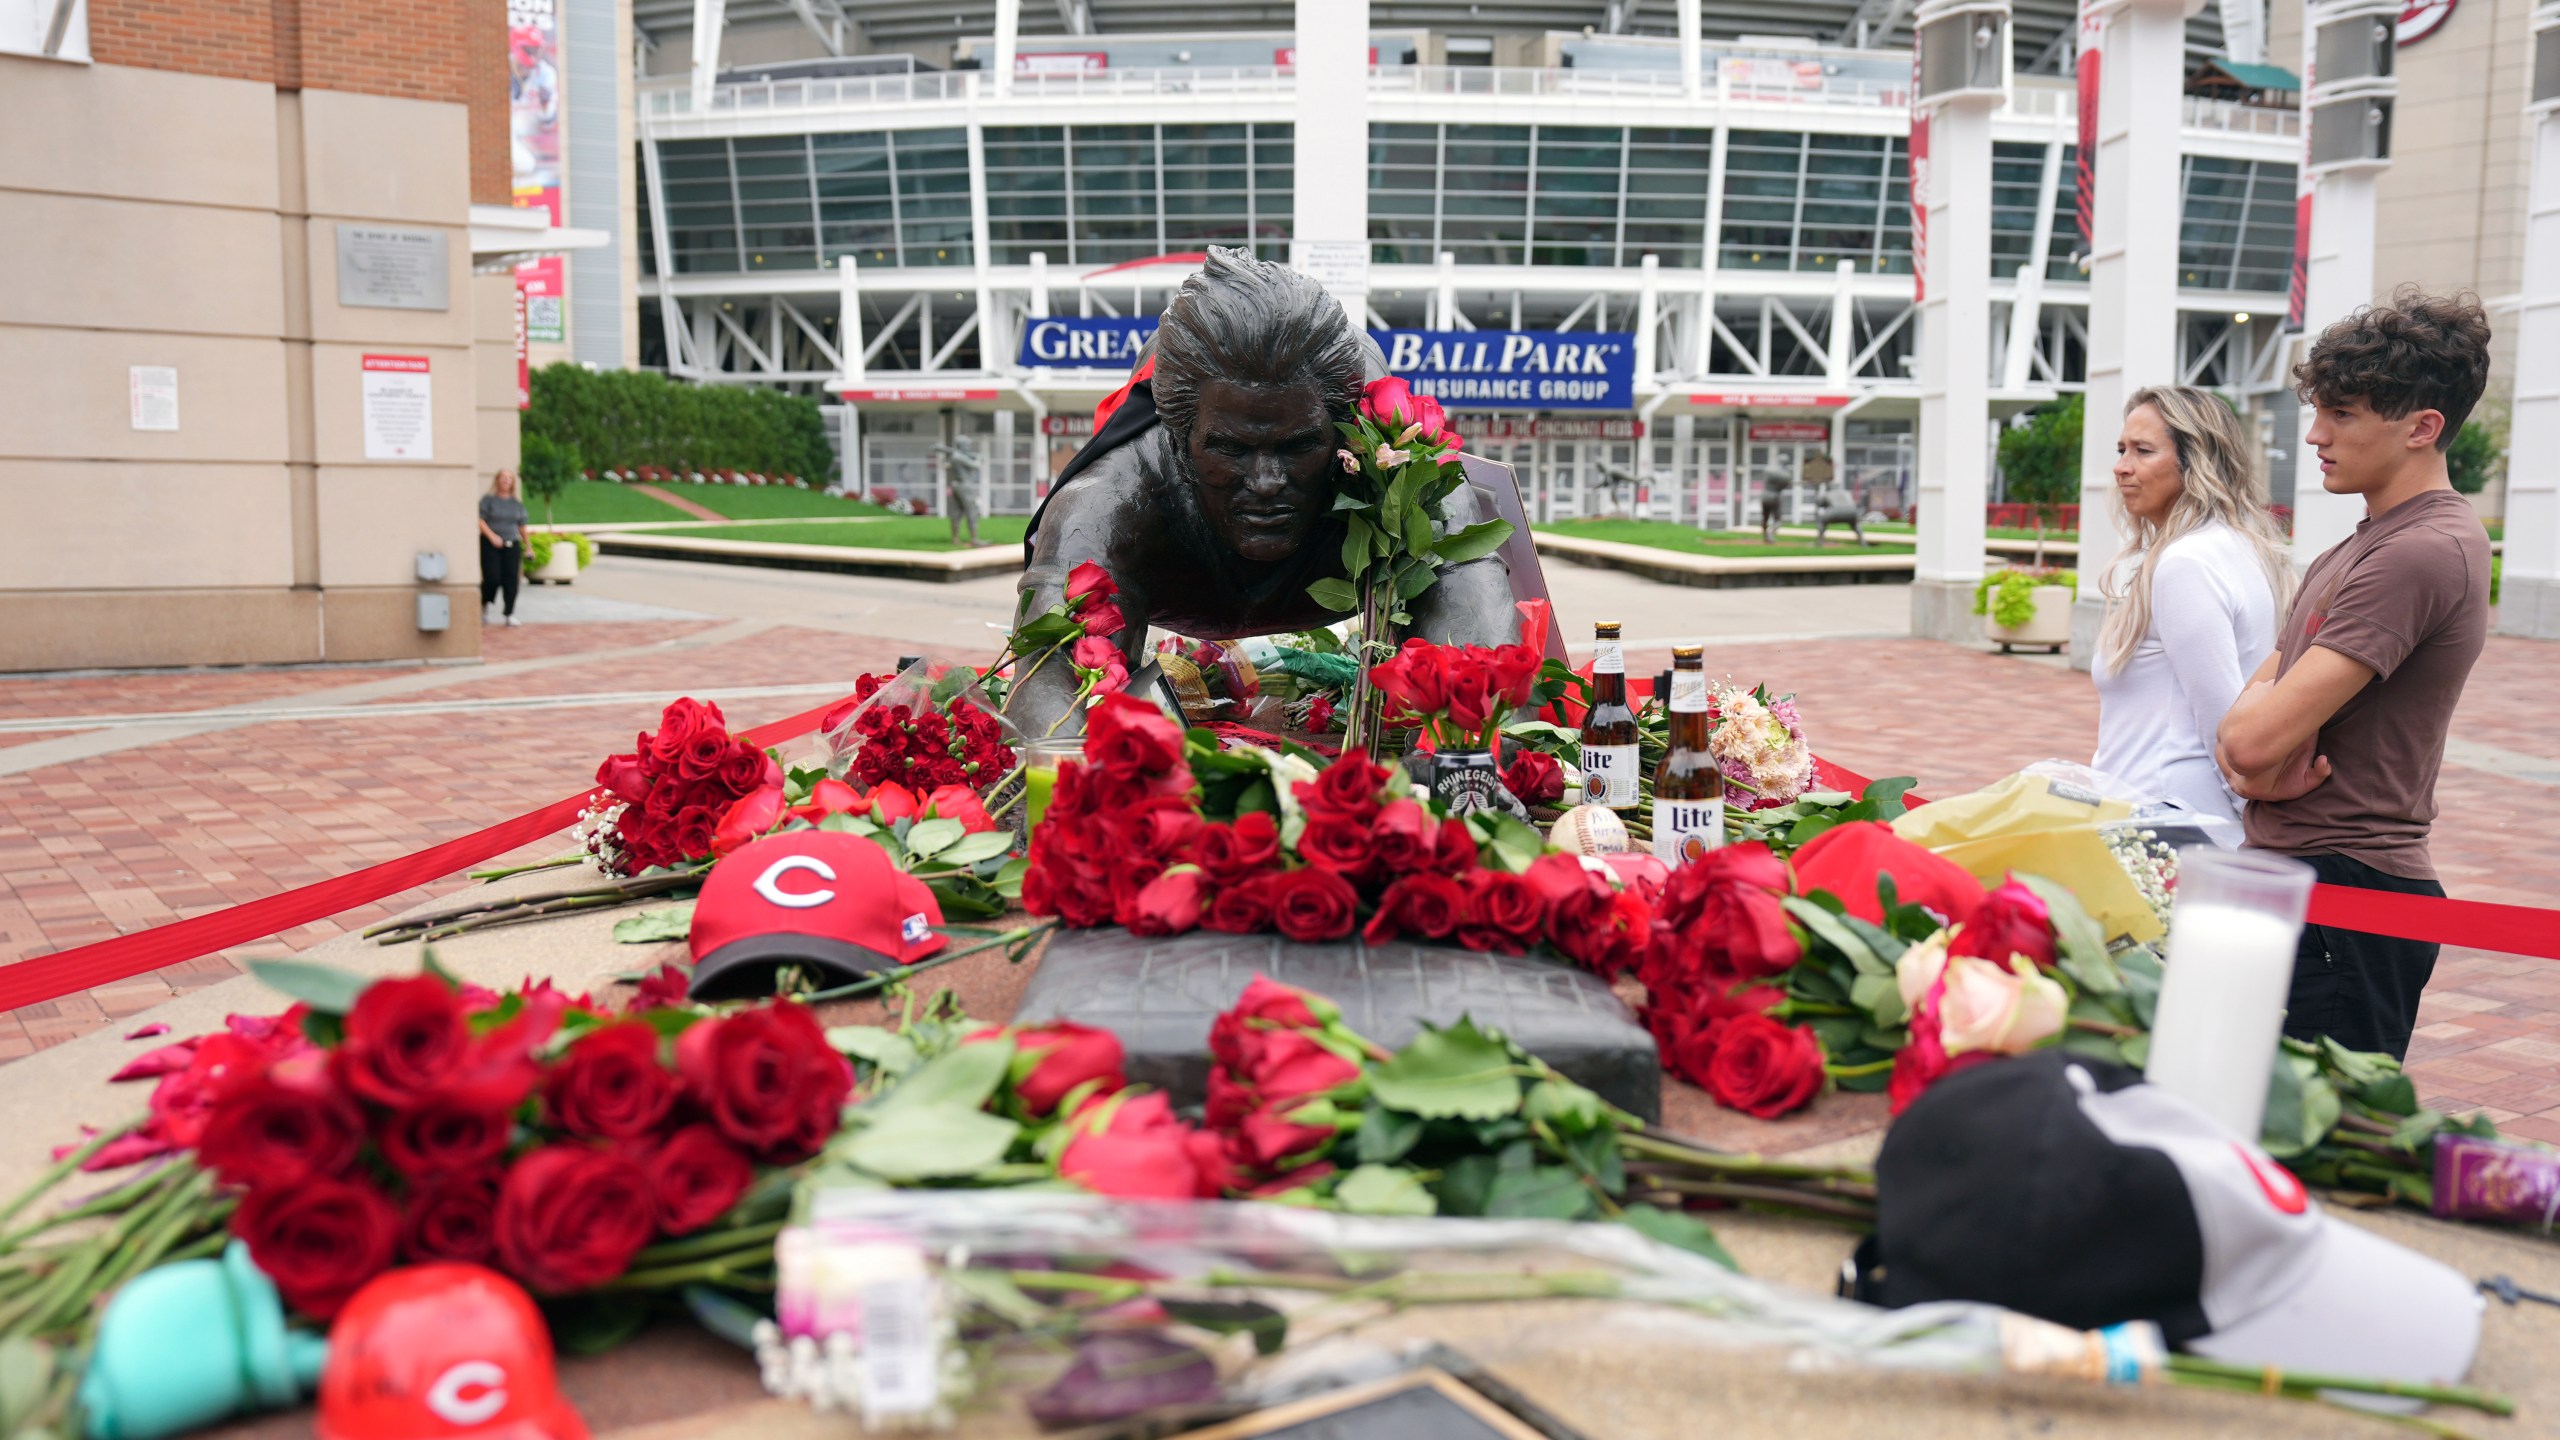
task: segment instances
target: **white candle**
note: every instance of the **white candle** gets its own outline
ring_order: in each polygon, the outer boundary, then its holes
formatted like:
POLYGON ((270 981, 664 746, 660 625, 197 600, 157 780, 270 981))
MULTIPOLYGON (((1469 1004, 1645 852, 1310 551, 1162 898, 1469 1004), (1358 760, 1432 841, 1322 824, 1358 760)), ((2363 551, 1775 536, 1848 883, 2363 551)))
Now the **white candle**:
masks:
POLYGON ((2182 899, 2174 914, 2167 944, 2166 973, 2154 1020, 2145 1072, 2147 1080, 2191 1103, 2242 1138, 2255 1142, 2260 1132, 2269 1078, 2282 1027, 2300 926, 2278 915, 2228 904, 2190 903, 2182 899))

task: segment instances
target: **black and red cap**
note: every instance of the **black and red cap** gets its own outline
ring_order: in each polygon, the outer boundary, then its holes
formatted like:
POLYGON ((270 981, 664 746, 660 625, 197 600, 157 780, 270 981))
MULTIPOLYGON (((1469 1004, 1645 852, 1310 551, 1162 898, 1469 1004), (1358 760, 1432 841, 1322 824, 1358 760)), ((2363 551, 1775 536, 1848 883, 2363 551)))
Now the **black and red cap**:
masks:
POLYGON ((770 994, 779 968, 794 964, 816 968, 828 984, 844 984, 926 958, 946 947, 939 904, 927 884, 897 868, 880 846, 856 834, 822 830, 798 830, 757 840, 718 861, 698 898, 689 933, 694 969, 688 992, 695 999, 742 998, 770 994))

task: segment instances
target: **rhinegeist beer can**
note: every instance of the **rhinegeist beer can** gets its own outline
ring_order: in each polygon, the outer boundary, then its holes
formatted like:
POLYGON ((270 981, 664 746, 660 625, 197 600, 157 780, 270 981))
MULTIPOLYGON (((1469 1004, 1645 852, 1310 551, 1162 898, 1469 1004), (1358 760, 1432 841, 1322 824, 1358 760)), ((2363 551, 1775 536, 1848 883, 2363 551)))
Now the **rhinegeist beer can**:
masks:
POLYGON ((1624 659, 1618 622, 1602 622, 1595 625, 1596 651, 1593 669, 1593 701, 1580 734, 1580 764, 1583 774, 1583 802, 1619 811, 1633 811, 1640 806, 1639 750, 1637 720, 1627 701, 1624 659))
POLYGON ((1725 842, 1724 778, 1710 751, 1709 702, 1700 646, 1675 647, 1668 708, 1669 728, 1668 749, 1655 774, 1651 821, 1653 853, 1668 865, 1677 866, 1702 857, 1725 842))

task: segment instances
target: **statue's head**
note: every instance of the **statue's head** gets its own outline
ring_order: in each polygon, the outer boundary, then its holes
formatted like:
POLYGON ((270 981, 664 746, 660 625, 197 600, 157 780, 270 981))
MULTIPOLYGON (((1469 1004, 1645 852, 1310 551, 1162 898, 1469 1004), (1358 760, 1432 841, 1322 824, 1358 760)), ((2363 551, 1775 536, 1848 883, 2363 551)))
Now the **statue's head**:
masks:
POLYGON ((1362 339, 1335 298, 1298 272, 1233 249, 1212 249, 1202 272, 1186 281, 1163 316, 1155 341, 1154 399, 1185 477, 1195 488, 1204 517, 1225 545, 1251 561, 1283 560, 1305 544, 1331 506, 1339 435, 1333 425, 1351 417, 1365 378, 1362 339))

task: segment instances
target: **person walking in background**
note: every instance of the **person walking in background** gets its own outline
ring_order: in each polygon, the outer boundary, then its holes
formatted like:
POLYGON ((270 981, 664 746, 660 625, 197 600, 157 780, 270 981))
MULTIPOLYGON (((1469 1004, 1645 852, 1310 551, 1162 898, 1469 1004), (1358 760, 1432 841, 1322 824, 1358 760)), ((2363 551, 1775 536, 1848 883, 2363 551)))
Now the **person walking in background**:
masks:
POLYGON ((480 592, 484 624, 490 623, 489 609, 503 595, 502 623, 507 626, 519 625, 515 612, 520 582, 526 509, 519 495, 519 482, 514 470, 500 469, 495 474, 489 491, 478 500, 478 526, 480 533, 480 592))
POLYGON ((2138 390, 2127 403, 2113 475, 2127 542, 2100 579, 2107 612, 2092 670, 2102 706, 2094 766, 2136 797, 2170 801, 2199 815, 2237 822, 2239 806, 2214 759, 2214 737, 2221 720, 2274 647, 2275 624, 2293 580, 2248 436, 2236 414, 2212 393, 2188 386, 2138 390))
MULTIPOLYGON (((2434 298, 2405 286, 2389 306, 2368 308, 2326 330, 2293 375, 2301 403, 2317 407, 2305 446, 2317 452, 2324 489, 2364 497, 2367 515, 2351 535, 2310 565, 2271 655, 2220 725, 2218 759, 2236 791, 2250 801, 2244 822, 2251 847, 2306 859, 2326 884, 2441 897, 2427 844, 2449 724, 2488 629, 2491 554, 2485 530, 2466 498, 2451 488, 2445 452, 2488 384, 2490 327, 2475 297, 2434 298)), ((2307 924, 2298 950, 2285 1028, 2294 1037, 2332 1036, 2350 1049, 2404 1056, 2438 945, 2307 924)))

